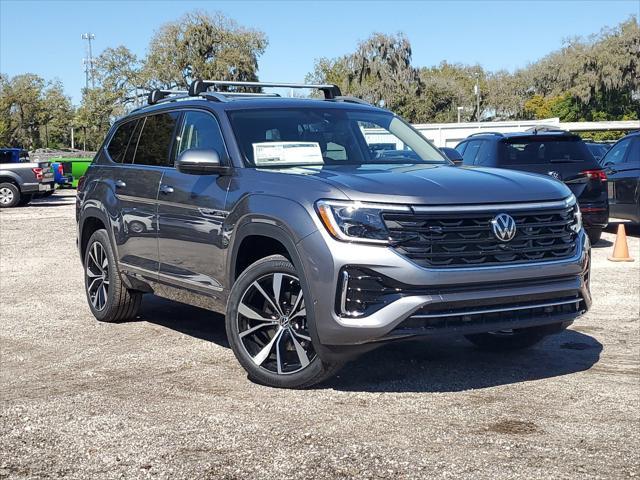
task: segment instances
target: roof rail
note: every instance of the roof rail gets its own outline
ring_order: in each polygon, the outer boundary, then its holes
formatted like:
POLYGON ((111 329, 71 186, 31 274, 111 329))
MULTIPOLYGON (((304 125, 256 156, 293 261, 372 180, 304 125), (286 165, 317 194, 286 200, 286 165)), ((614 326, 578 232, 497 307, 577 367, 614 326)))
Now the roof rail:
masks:
POLYGON ((569 133, 569 132, 556 126, 550 125, 540 125, 538 126, 534 126, 526 130, 526 132, 531 132, 535 134, 539 133, 540 131, 541 133, 548 132, 556 132, 569 133))
POLYGON ((148 105, 153 105, 161 102, 175 99, 188 96, 188 92, 184 90, 172 90, 158 89, 154 89, 149 92, 148 98, 148 105))
POLYGON ((481 131, 479 132, 475 132, 468 136, 469 137, 480 135, 496 135, 502 137, 504 137, 504 134, 500 132, 495 132, 489 131, 483 132, 485 131, 481 131))
POLYGON ((198 79, 191 82, 188 93, 192 96, 196 96, 206 91, 212 86, 215 92, 219 87, 227 87, 231 86, 236 87, 271 88, 269 87, 282 88, 299 88, 316 89, 322 91, 326 99, 333 99, 342 95, 338 86, 331 84, 306 84, 267 82, 226 81, 210 80, 202 80, 198 79))
POLYGON ((344 96, 340 95, 335 97, 334 96, 334 100, 339 101, 351 103, 354 103, 366 105, 371 105, 370 103, 362 99, 356 97, 350 96, 344 96))

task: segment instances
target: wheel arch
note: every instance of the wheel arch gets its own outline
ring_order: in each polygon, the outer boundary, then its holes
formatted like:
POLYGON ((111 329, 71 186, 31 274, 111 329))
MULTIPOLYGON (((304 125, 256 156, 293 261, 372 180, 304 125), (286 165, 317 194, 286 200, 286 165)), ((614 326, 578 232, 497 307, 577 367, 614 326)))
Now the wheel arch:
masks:
POLYGON ((13 183, 21 192, 21 186, 22 182, 19 176, 13 172, 4 170, 6 171, 0 171, 0 183, 13 183))
POLYGON ((111 230, 109 227, 110 222, 107 219, 105 214, 99 209, 94 207, 91 207, 84 210, 79 224, 78 247, 81 258, 83 261, 88 242, 92 234, 99 229, 105 229, 113 247, 114 244, 111 230))
POLYGON ((304 274, 303 266, 295 244, 288 233, 280 227, 272 224, 259 222, 253 222, 242 225, 236 233, 231 251, 230 260, 227 265, 227 281, 229 290, 237 278, 250 264, 269 255, 280 254, 290 260, 296 269, 304 274))

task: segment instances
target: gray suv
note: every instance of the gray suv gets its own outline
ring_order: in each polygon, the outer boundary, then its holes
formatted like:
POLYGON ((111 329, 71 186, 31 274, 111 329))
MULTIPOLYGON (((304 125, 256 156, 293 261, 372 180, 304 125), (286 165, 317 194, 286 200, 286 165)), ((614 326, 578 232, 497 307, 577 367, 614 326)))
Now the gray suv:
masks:
POLYGON ((298 388, 313 385, 331 376, 348 359, 390 340, 458 334, 482 348, 494 350, 525 348, 564 328, 590 308, 590 246, 574 196, 565 185, 542 175, 488 168, 457 169, 430 142, 395 114, 342 95, 336 86, 247 83, 196 80, 185 93, 153 90, 148 105, 116 121, 78 188, 76 208, 79 250, 84 266, 86 293, 91 311, 98 320, 113 322, 135 318, 145 292, 226 314, 226 332, 232 350, 252 380, 272 386, 298 388), (262 87, 317 88, 325 99, 297 99, 262 93, 262 87))

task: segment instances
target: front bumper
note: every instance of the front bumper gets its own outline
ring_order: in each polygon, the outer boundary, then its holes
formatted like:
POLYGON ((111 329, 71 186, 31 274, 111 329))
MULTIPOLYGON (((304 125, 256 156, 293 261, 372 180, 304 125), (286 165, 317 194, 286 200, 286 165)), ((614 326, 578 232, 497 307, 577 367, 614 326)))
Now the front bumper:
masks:
POLYGON ((405 336, 468 333, 562 323, 569 323, 590 308, 591 298, 589 290, 590 244, 583 230, 579 236, 579 246, 574 256, 564 260, 495 266, 442 269, 430 269, 419 266, 389 248, 339 242, 319 230, 300 241, 298 248, 305 275, 313 301, 315 331, 321 344, 331 346, 364 344, 405 336), (391 281, 397 290, 383 305, 372 313, 360 316, 352 316, 341 313, 342 295, 345 281, 344 272, 352 268, 364 269, 391 281))

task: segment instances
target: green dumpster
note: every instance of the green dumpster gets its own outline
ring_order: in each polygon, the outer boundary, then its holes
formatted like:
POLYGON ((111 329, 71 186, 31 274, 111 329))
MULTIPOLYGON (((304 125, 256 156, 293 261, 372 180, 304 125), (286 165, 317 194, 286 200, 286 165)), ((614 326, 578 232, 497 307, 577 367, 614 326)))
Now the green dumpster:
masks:
POLYGON ((67 162, 71 163, 72 167, 71 173, 73 177, 72 187, 77 189, 78 179, 83 176, 94 158, 86 157, 73 158, 71 157, 57 157, 49 160, 49 161, 54 162, 67 162))

